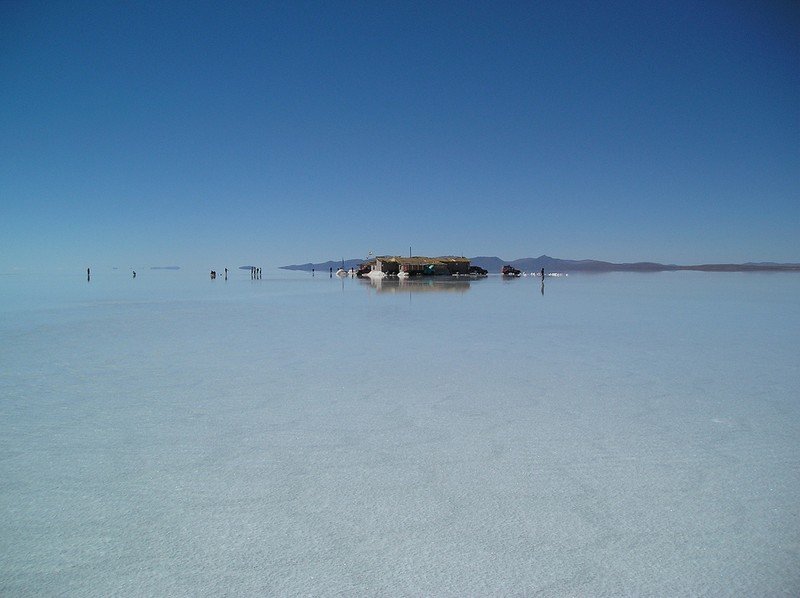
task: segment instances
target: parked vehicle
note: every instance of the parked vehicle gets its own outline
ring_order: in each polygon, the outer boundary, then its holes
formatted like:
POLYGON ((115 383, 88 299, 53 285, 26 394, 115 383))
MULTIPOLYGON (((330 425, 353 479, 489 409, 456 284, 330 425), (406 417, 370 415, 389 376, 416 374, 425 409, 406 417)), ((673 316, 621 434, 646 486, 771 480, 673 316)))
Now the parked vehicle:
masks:
POLYGON ((504 277, 517 277, 521 276, 521 271, 515 268, 510 265, 504 265, 501 272, 504 277))

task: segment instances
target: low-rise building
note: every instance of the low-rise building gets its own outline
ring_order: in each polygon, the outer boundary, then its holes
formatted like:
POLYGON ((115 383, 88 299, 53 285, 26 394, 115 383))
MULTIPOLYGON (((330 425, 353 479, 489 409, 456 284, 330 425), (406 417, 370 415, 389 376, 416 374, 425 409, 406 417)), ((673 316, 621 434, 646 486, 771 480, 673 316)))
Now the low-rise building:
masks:
POLYGON ((469 273, 470 262, 467 258, 454 256, 431 257, 419 256, 410 257, 394 256, 379 256, 361 267, 382 272, 388 276, 397 275, 402 272, 410 276, 443 275, 465 275, 469 273))

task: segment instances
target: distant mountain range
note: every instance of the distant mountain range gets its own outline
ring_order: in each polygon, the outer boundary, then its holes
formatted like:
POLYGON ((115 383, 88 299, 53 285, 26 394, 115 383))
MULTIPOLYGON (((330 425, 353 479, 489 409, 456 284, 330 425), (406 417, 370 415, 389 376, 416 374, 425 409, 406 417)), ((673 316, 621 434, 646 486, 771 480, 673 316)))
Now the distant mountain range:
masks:
MULTIPOLYGON (((535 272, 544 268, 546 272, 614 272, 619 271, 650 272, 688 270, 701 271, 738 272, 755 271, 800 271, 800 263, 780 263, 768 262, 733 264, 710 264, 688 265, 663 264, 651 262, 617 263, 593 260, 564 260, 543 255, 536 258, 524 258, 513 260, 503 260, 498 257, 477 256, 469 259, 471 265, 479 266, 493 273, 499 273, 503 265, 508 264, 522 271, 535 272)), ((344 260, 283 266, 282 269, 308 271, 314 270, 323 271, 331 269, 336 270, 340 267, 347 269, 352 267, 357 268, 365 259, 349 259, 344 260)))
POLYGON ((651 262, 616 263, 594 260, 569 260, 554 258, 544 255, 537 258, 523 258, 508 262, 496 257, 480 257, 471 258, 470 262, 492 272, 499 272, 503 265, 509 264, 518 269, 525 271, 538 271, 544 268, 546 272, 604 272, 625 271, 648 272, 688 270, 703 271, 800 271, 800 264, 758 263, 730 264, 710 264, 688 265, 663 264, 651 262))

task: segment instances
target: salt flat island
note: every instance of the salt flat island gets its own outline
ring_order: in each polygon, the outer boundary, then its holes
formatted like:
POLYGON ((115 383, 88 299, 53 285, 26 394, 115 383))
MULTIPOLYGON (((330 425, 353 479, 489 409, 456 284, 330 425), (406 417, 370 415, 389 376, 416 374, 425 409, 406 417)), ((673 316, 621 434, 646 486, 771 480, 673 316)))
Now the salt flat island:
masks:
POLYGON ((439 257, 411 256, 407 257, 397 256, 379 256, 360 264, 355 273, 359 276, 366 276, 372 278, 381 278, 395 276, 399 278, 438 276, 485 276, 488 272, 478 267, 471 266, 469 260, 463 257, 449 256, 439 257))
POLYGON ((793 595, 800 586, 797 505, 800 500, 800 390, 796 354, 800 330, 800 278, 796 274, 674 272, 577 275, 549 280, 543 296, 535 279, 433 277, 377 282, 270 269, 257 284, 245 272, 233 271, 224 285, 202 273, 183 269, 131 277, 126 271, 96 271, 90 284, 80 277, 0 276, 0 539, 0 586, 3 594, 146 595, 793 595))
MULTIPOLYGON (((683 271, 730 272, 800 272, 800 263, 755 262, 739 263, 712 263, 688 265, 666 264, 644 261, 625 263, 616 263, 591 259, 578 260, 555 258, 545 255, 534 258, 521 258, 506 260, 496 257, 479 256, 470 258, 461 257, 431 258, 420 257, 414 258, 429 263, 433 260, 441 260, 454 259, 468 262, 470 266, 484 269, 489 272, 498 273, 507 265, 525 272, 539 272, 543 269, 547 272, 559 272, 564 273, 573 272, 596 273, 619 272, 660 272, 683 271)), ((374 263, 375 257, 366 259, 353 259, 289 265, 280 267, 285 270, 322 271, 335 270, 340 267, 347 269, 358 269, 366 263, 374 263)), ((411 259, 400 256, 386 256, 389 261, 411 259)))

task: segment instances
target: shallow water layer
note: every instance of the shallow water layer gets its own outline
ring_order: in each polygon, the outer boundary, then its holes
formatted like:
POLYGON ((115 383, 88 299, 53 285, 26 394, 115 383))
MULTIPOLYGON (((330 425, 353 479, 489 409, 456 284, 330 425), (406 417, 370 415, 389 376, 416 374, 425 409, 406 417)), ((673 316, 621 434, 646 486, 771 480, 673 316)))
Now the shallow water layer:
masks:
POLYGON ((800 275, 788 274, 673 273, 580 275, 542 280, 535 278, 380 283, 274 270, 256 281, 235 270, 227 281, 192 272, 146 271, 136 277, 110 270, 52 280, 23 274, 0 276, 0 594, 251 595, 796 595, 800 590, 800 275))

